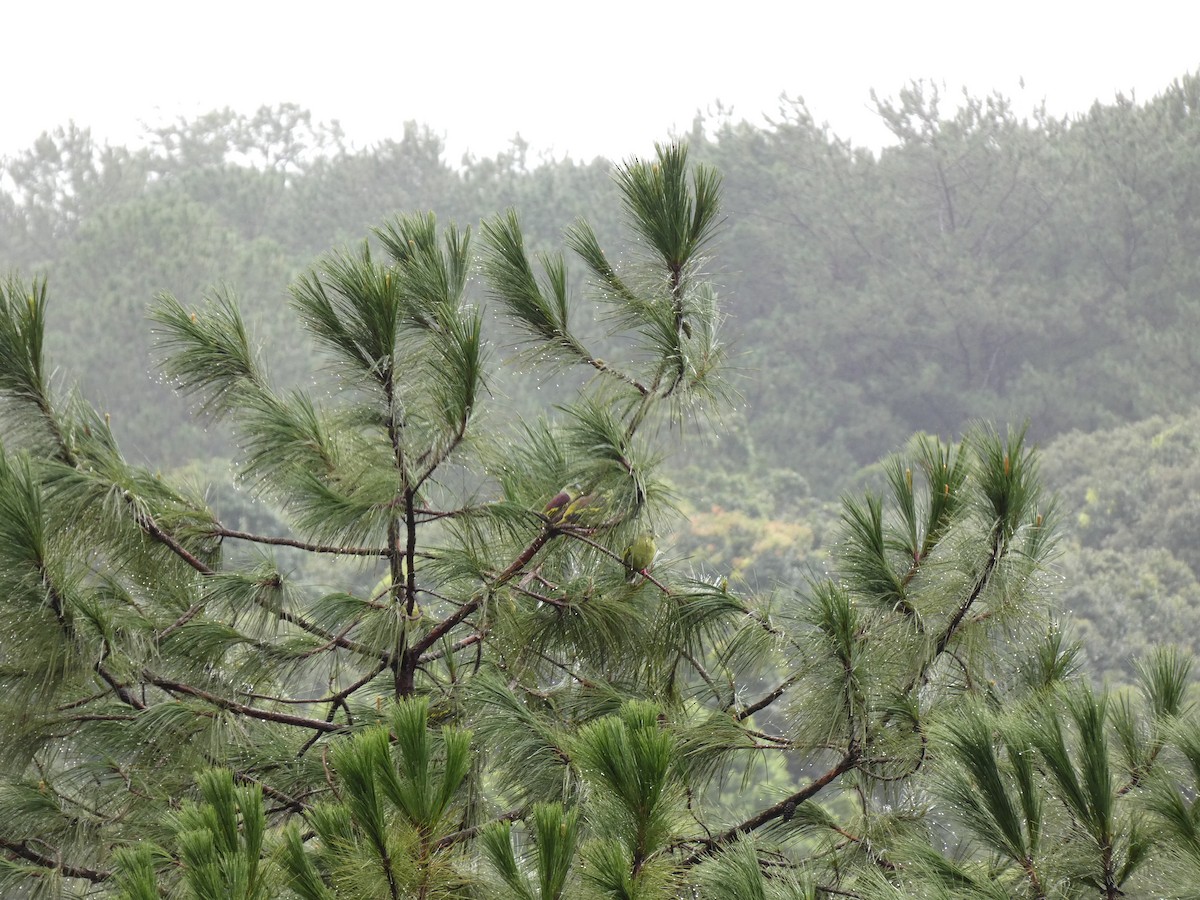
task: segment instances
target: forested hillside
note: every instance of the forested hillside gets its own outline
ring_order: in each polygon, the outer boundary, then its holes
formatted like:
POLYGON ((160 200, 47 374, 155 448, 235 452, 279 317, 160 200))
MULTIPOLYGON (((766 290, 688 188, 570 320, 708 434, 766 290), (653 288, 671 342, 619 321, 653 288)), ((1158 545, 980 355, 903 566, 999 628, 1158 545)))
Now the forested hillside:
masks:
POLYGON ((1031 420, 1032 434, 1041 442, 1071 429, 1094 430, 1192 406, 1197 369, 1191 336, 1200 322, 1197 244, 1200 233, 1200 80, 1190 76, 1147 103, 1101 103, 1079 121, 1017 120, 1001 97, 971 99, 962 110, 944 118, 936 93, 915 88, 878 107, 900 143, 877 158, 833 140, 795 106, 772 129, 724 128, 706 149, 728 171, 732 228, 728 265, 736 318, 751 351, 750 429, 762 456, 805 471, 869 462, 912 431, 957 432, 970 417, 1031 420))
MULTIPOLYGON (((955 437, 974 419, 1029 423, 1031 438, 1064 455, 1080 438, 1055 443, 1060 434, 1091 433, 1099 446, 1125 440, 1106 431, 1156 415, 1189 414, 1200 368, 1194 347, 1200 314, 1200 76, 1189 73, 1148 101, 1103 101, 1079 119, 1017 118, 1003 97, 973 97, 959 107, 918 84, 876 104, 897 140, 877 155, 845 143, 812 120, 801 101, 783 101, 776 121, 762 125, 698 118, 687 140, 694 158, 716 165, 724 177, 725 200, 720 252, 707 263, 724 297, 737 403, 724 417, 715 439, 680 461, 690 525, 683 551, 716 559, 761 589, 820 567, 837 514, 829 503, 845 490, 873 483, 872 464, 917 431, 955 437)), ((49 348, 82 376, 82 389, 117 421, 128 453, 166 467, 229 452, 225 436, 199 427, 184 403, 157 378, 146 308, 161 291, 193 303, 216 286, 237 296, 280 384, 308 378, 311 349, 286 312, 287 285, 318 253, 361 240, 371 227, 399 211, 436 209, 441 220, 472 226, 493 210, 518 206, 532 249, 549 247, 585 209, 602 239, 615 239, 622 210, 610 192, 609 160, 534 159, 519 140, 500 158, 447 160, 437 136, 411 122, 394 139, 366 149, 348 146, 336 124, 316 122, 302 109, 282 107, 244 116, 225 111, 159 128, 140 149, 96 145, 84 127, 68 124, 2 165, 0 260, 6 269, 48 276, 53 300, 49 348)), ((1095 479, 1104 512, 1090 511, 1078 533, 1082 553, 1102 554, 1087 576, 1129 565, 1103 564, 1116 539, 1099 539, 1096 528, 1131 529, 1123 543, 1178 597, 1192 591, 1192 555, 1181 527, 1140 529, 1110 497, 1119 490, 1097 468, 1124 456, 1100 453, 1053 471, 1049 483, 1075 502, 1076 479, 1095 479)), ((575 383, 546 382, 536 392, 502 373, 489 387, 533 412, 567 395, 575 383)), ((1075 578, 1065 597, 1088 616, 1100 601, 1075 578)), ((1174 471, 1160 466, 1143 473, 1152 494, 1174 471)), ((1189 507, 1172 494, 1172 512, 1150 517, 1175 522, 1189 507)))

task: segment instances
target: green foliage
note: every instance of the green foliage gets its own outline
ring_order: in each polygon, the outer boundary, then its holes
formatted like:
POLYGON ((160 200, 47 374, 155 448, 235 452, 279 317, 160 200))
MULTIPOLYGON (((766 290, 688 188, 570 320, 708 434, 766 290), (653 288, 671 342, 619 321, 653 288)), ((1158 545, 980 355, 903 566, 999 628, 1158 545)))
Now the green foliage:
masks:
POLYGON ((621 188, 626 209, 638 232, 660 256, 673 275, 690 262, 697 262, 699 253, 712 237, 719 209, 720 177, 711 167, 702 166, 689 170, 685 145, 657 145, 657 161, 634 161, 618 169, 617 180, 621 188))
POLYGON ((200 775, 199 783, 204 805, 186 805, 180 812, 175 829, 188 893, 197 900, 257 900, 271 896, 272 883, 261 861, 265 824, 261 789, 254 787, 235 788, 232 776, 228 771, 211 771, 200 775))
POLYGON ((807 878, 785 871, 765 875, 755 844, 749 840, 740 840, 725 851, 698 867, 696 871, 696 882, 702 896, 716 900, 815 900, 820 896, 817 888, 807 878))
POLYGON ((1195 550, 1200 537, 1193 521, 1191 497, 1196 476, 1197 429, 1193 415, 1168 419, 1153 418, 1139 424, 1091 435, 1069 434, 1048 445, 1044 457, 1046 483, 1059 491, 1064 519, 1075 526, 1057 567, 1062 581, 1059 593, 1063 607, 1073 614, 1073 629, 1082 642, 1087 665, 1095 676, 1130 682, 1135 674, 1130 661, 1150 654, 1152 646, 1167 636, 1194 652, 1200 645, 1200 587, 1195 550))
POLYGON ((523 871, 512 842, 512 825, 506 821, 491 823, 480 832, 481 851, 496 872, 504 886, 499 895, 526 900, 559 900, 568 896, 566 892, 572 881, 572 870, 579 838, 580 824, 578 808, 565 812, 560 804, 534 804, 530 813, 529 838, 532 842, 531 872, 523 871))
MULTIPOLYGON (((1150 353, 1153 329, 1186 329, 1190 315, 1165 281, 1185 247, 1173 238, 1153 253, 1141 242, 1160 233, 1151 192, 1132 181, 1140 144, 1123 139, 1097 158, 1090 139, 1191 130, 1192 80, 1142 111, 1127 104, 1077 123, 1017 122, 1003 100, 969 101, 949 119, 920 85, 878 108, 902 143, 877 159, 831 140, 795 105, 766 132, 739 126, 619 167, 611 217, 569 226, 563 255, 544 221, 493 212, 542 178, 591 202, 597 169, 563 164, 527 171, 522 150, 448 174, 434 140, 412 129, 380 153, 429 182, 442 209, 473 220, 485 202, 478 298, 469 229, 395 211, 361 244, 359 215, 385 176, 295 109, 166 129, 146 155, 111 155, 112 175, 158 174, 107 207, 91 186, 106 170, 84 134, 61 134, 7 171, 71 222, 58 235, 30 209, 3 208, 22 234, 97 273, 113 327, 131 333, 129 299, 164 290, 152 311, 165 374, 208 421, 230 426, 236 482, 209 495, 126 461, 111 420, 49 378, 46 283, 8 279, 0 306, 0 625, 9 637, 0 651, 0 886, 16 895, 396 897, 939 897, 1168 895, 1197 871, 1195 726, 1186 653, 1162 649, 1142 654, 1139 693, 1086 684, 1052 601, 1058 516, 1026 434, 1115 419, 1136 391, 1117 342, 1089 342, 1080 362, 1052 354, 1101 287, 1140 311, 1137 353, 1150 353), (688 480, 667 483, 664 450, 687 428, 718 431, 729 387, 725 318, 710 271, 725 184, 737 219, 723 235, 750 254, 729 279, 747 299, 739 322, 773 377, 751 388, 752 411, 730 418, 737 435, 691 466, 706 496, 690 504, 688 480), (1061 221, 1090 208, 1137 236, 1117 265, 1080 272, 1061 221), (244 295, 266 297, 343 228, 352 241, 292 280, 291 305, 242 306, 232 289, 208 287, 219 259, 244 295), (1043 396, 1046 379, 1107 370, 1117 381, 1103 397, 1043 396), (967 417, 1006 413, 1037 395, 1032 426, 1001 431, 967 417), (777 554, 778 589, 742 594, 754 558, 777 554), (496 368, 501 342, 490 309, 523 347, 516 374, 496 368), (136 278, 110 268, 126 240, 146 256, 136 278), (762 406, 775 391, 806 424, 799 432, 762 406), (845 498, 837 515, 808 492, 806 478, 845 498), (1035 324, 1048 283, 1063 302, 1048 324, 1035 324), (853 471, 914 430, 919 436, 877 467, 853 471), (269 219, 310 222, 303 234, 273 238, 269 219), (699 515, 672 540, 676 498, 699 515), (317 215, 302 215, 328 185, 346 188, 317 215), (1112 174, 1132 193, 1124 207, 1101 189, 1112 174), (1090 196, 1062 178, 1062 164, 1086 171, 1090 196), (762 792, 733 788, 762 770, 773 774, 762 792), (231 168, 231 157, 253 151, 260 168, 231 168), (289 314, 307 337, 279 341, 289 314), (725 182, 705 160, 733 161, 725 182)), ((1125 473, 1065 470, 1068 521, 1082 496, 1088 518, 1059 573, 1090 565, 1112 583, 1132 555, 1116 537, 1157 467, 1184 472, 1190 438, 1183 427, 1150 437, 1149 463, 1125 473)), ((1085 652, 1107 640, 1124 619, 1097 615, 1082 622, 1085 652)), ((1175 602, 1191 568, 1181 553, 1158 561, 1175 602)), ((80 316, 80 284, 66 285, 70 328, 91 335, 98 313, 80 316)), ((1152 387, 1165 409, 1180 385, 1164 375, 1152 387)), ((1186 187, 1190 169, 1166 167, 1186 187)))
POLYGON ((450 896, 466 881, 456 870, 454 847, 443 840, 456 829, 452 813, 470 768, 469 732, 444 727, 435 735, 429 727, 428 702, 423 698, 396 704, 389 727, 375 726, 337 747, 330 757, 341 787, 338 801, 315 805, 307 816, 316 836, 309 842, 293 825, 285 832, 282 862, 292 889, 304 898, 450 896))
POLYGON ((1034 782, 1031 761, 1023 752, 1023 747, 1010 742, 1003 745, 1008 764, 1006 771, 1001 771, 991 718, 979 705, 969 705, 949 726, 945 741, 952 763, 948 765, 944 794, 952 804, 953 814, 977 835, 987 849, 1007 859, 1009 863, 1026 869, 1031 879, 1036 877, 1032 862, 1038 854, 1042 820, 1042 799, 1034 782))
MULTIPOLYGON (((575 739, 572 754, 586 782, 594 788, 598 799, 592 815, 604 819, 598 830, 607 835, 621 835, 620 858, 627 860, 626 871, 632 866, 633 875, 627 890, 634 891, 638 880, 661 877, 655 864, 673 833, 683 806, 683 793, 679 778, 678 749, 670 733, 661 728, 658 719, 661 711, 649 703, 633 701, 623 706, 618 715, 605 717, 583 726, 575 739)), ((611 866, 616 851, 611 845, 585 849, 585 854, 594 854, 611 866)))

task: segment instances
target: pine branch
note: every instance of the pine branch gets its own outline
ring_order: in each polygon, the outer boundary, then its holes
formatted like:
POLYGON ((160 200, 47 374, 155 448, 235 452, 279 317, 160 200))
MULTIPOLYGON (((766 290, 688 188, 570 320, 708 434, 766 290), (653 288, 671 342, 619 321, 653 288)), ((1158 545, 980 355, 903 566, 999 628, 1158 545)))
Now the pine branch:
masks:
MULTIPOLYGON (((689 651, 685 648, 681 648, 679 651, 681 655, 692 667, 712 692, 714 701, 721 702, 722 692, 701 662, 689 651)), ((650 577, 648 573, 646 577, 650 577)))
POLYGON ((542 343, 558 350, 575 360, 587 360, 592 356, 570 330, 568 319, 569 306, 566 291, 566 274, 561 257, 543 257, 541 261, 546 277, 546 291, 537 280, 524 247, 524 239, 516 211, 509 210, 506 216, 483 222, 481 229, 485 242, 484 271, 492 290, 492 295, 515 321, 529 333, 531 340, 542 343))
MULTIPOLYGON (((261 787, 264 794, 284 804, 286 808, 302 813, 307 809, 306 804, 267 784, 254 776, 235 768, 231 768, 234 777, 238 780, 261 787)), ((116 691, 119 697, 125 704, 138 711, 146 711, 149 707, 133 695, 126 689, 116 691)), ((201 753, 210 766, 227 768, 227 761, 218 759, 206 752, 201 753)), ((115 769, 129 785, 129 779, 120 768, 114 765, 115 769)), ((118 687, 114 682, 114 688, 118 687)))
POLYGON ((291 538, 261 535, 231 529, 216 523, 206 532, 216 537, 229 538, 267 545, 291 547, 314 553, 341 556, 372 557, 385 557, 388 551, 380 548, 335 546, 310 543, 291 538))
POLYGON ((800 673, 794 673, 782 682, 774 689, 753 703, 738 710, 734 717, 734 721, 743 721, 758 712, 774 703, 793 685, 801 679, 800 673))
POLYGON ((851 832, 834 823, 830 823, 828 827, 834 832, 850 842, 859 846, 874 865, 878 866, 885 871, 891 872, 896 871, 897 865, 881 856, 873 850, 869 842, 862 837, 851 832))
POLYGON ((11 275, 0 286, 0 397, 7 396, 33 407, 47 430, 54 449, 53 457, 74 466, 77 460, 54 410, 45 369, 44 348, 47 287, 45 279, 35 279, 28 289, 11 275))
POLYGON ((623 195, 623 202, 631 224, 657 253, 670 271, 679 271, 694 261, 697 254, 713 236, 718 223, 720 176, 708 166, 696 166, 692 171, 692 184, 688 185, 687 149, 683 144, 656 145, 656 162, 634 160, 618 168, 616 178, 623 195))
POLYGON ((122 702, 136 710, 145 710, 147 705, 134 695, 127 686, 122 684, 105 668, 101 662, 97 662, 94 669, 106 683, 110 685, 122 702))
MULTIPOLYGON (((406 653, 417 659, 444 635, 478 609, 484 599, 482 595, 465 603, 457 610, 444 619, 410 647, 406 653)), ((494 590, 506 583, 522 570, 545 545, 556 535, 556 530, 546 526, 510 565, 492 580, 490 590, 494 590)))
MULTIPOLYGON (((284 805, 284 807, 300 814, 307 812, 310 808, 308 804, 275 788, 258 778, 245 772, 235 769, 230 769, 234 779, 245 784, 256 786, 261 789, 264 795, 284 805)), ((206 754, 206 758, 209 764, 215 767, 228 768, 227 764, 217 760, 206 754)), ((315 792, 309 790, 310 794, 315 792)))
POLYGON ((404 508, 405 516, 405 545, 403 549, 396 545, 392 559, 392 576, 394 580, 400 577, 405 577, 405 613, 410 619, 415 614, 417 590, 416 575, 417 530, 415 511, 417 494, 415 486, 406 488, 404 508))
POLYGON ((643 398, 651 393, 651 389, 636 377, 612 366, 603 359, 589 355, 583 362, 595 369, 601 374, 611 377, 634 388, 643 398))
POLYGON ((128 491, 124 491, 123 496, 126 503, 133 512, 135 520, 145 533, 169 549, 173 553, 198 572, 205 575, 213 575, 216 571, 200 560, 186 549, 172 536, 158 525, 154 518, 149 513, 141 511, 128 491))
POLYGON ((826 885, 817 885, 815 889, 820 892, 827 895, 851 898, 854 900, 862 900, 864 895, 856 892, 826 885))
POLYGON ((252 707, 211 693, 195 687, 158 676, 148 670, 143 670, 142 676, 146 681, 171 693, 193 696, 217 707, 251 718, 328 733, 345 731, 346 727, 325 721, 252 707))
POLYGON ((63 862, 60 859, 52 858, 29 847, 27 841, 14 841, 0 836, 0 848, 44 868, 58 872, 67 877, 85 880, 95 884, 103 883, 112 877, 112 872, 71 865, 63 862))
MULTIPOLYGON (((995 571, 1003 552, 1002 536, 997 529, 993 534, 993 540, 991 550, 983 570, 971 591, 959 606, 940 634, 935 645, 934 659, 942 654, 955 635, 962 621, 989 583, 991 574, 995 571)), ((922 683, 924 680, 932 661, 925 666, 922 676, 922 683)))
MULTIPOLYGON (((280 620, 296 626, 307 633, 325 641, 331 646, 336 646, 369 658, 374 658, 390 663, 392 655, 355 641, 350 640, 343 635, 335 635, 317 626, 304 617, 283 609, 263 608, 280 620)), ((160 643, 172 634, 182 628, 204 609, 205 601, 195 604, 169 626, 155 635, 155 639, 160 643)))
MULTIPOLYGON (((388 662, 382 662, 376 667, 342 690, 331 696, 320 700, 311 701, 317 703, 329 703, 329 708, 324 721, 332 723, 339 705, 346 710, 348 724, 354 724, 346 701, 350 696, 380 675, 388 668, 388 662)), ((322 735, 319 731, 315 733, 306 741, 296 753, 296 757, 301 757, 316 744, 322 735)))
POLYGON ((465 828, 442 837, 433 843, 431 849, 434 853, 443 850, 458 843, 469 840, 475 837, 484 829, 494 824, 499 823, 511 822, 524 819, 528 812, 527 807, 519 807, 500 814, 487 822, 465 828))
POLYGON ((716 836, 701 840, 702 849, 687 857, 682 864, 686 867, 696 865, 712 852, 744 835, 752 832, 772 821, 794 811, 797 806, 813 797, 843 774, 855 768, 859 760, 858 749, 850 748, 834 766, 802 789, 716 836))
POLYGON ((465 438, 469 418, 465 415, 461 420, 457 429, 448 441, 434 452, 431 458, 427 458, 429 453, 422 455, 419 462, 426 464, 425 471, 416 477, 413 484, 414 490, 419 489, 452 454, 465 438))
POLYGON ((482 630, 457 641, 448 648, 422 654, 419 661, 421 665, 438 660, 448 655, 452 655, 460 651, 483 641, 487 635, 487 630, 482 630))
POLYGON ((256 400, 269 393, 269 385, 250 346, 250 339, 236 302, 231 293, 223 290, 206 299, 205 306, 198 312, 189 312, 170 294, 160 294, 149 315, 158 325, 158 349, 164 353, 163 370, 186 393, 199 395, 201 411, 218 419, 235 412, 248 402, 256 400))

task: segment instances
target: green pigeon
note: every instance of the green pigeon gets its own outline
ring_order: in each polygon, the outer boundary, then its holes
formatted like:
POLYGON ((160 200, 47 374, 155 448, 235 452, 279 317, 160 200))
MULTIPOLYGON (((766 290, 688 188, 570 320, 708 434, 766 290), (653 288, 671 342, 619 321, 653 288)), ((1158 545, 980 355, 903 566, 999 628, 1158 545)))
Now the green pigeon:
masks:
POLYGON ((602 493, 590 492, 571 500, 562 514, 561 521, 568 523, 594 523, 598 521, 608 503, 602 493))
POLYGON ((653 531, 642 531, 625 550, 622 555, 622 561, 627 569, 626 582, 630 584, 636 583, 640 576, 645 576, 648 570, 653 563, 657 552, 653 531))
POLYGON ((562 488, 545 506, 543 512, 551 523, 556 523, 562 519, 567 508, 578 498, 582 488, 577 482, 562 488))
MULTIPOLYGON (((381 601, 389 594, 392 586, 391 571, 385 571, 370 593, 369 598, 374 601, 381 601)), ((401 575, 402 579, 407 579, 407 560, 401 560, 401 575)))

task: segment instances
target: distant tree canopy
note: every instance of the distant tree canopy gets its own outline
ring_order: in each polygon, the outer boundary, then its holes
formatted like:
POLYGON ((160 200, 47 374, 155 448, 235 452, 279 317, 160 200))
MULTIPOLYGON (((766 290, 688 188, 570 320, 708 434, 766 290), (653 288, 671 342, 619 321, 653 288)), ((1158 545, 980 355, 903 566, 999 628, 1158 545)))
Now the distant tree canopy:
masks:
MULTIPOLYGON (((1189 337, 1199 324, 1200 160, 1200 77, 1188 74, 1145 103, 1119 98, 1073 120, 1018 118, 1003 97, 967 98, 949 110, 935 88, 917 83, 875 104, 897 141, 877 156, 845 143, 814 122, 801 101, 783 101, 778 120, 766 126, 698 119, 689 140, 693 155, 725 173, 727 219, 721 280, 734 297, 727 325, 743 377, 733 383, 746 399, 713 454, 731 462, 797 472, 831 499, 855 474, 914 432, 957 435, 973 417, 1031 421, 1031 435, 1042 441, 1072 429, 1093 430, 1189 409, 1198 367, 1189 337)), ((0 259, 24 272, 49 272, 63 312, 51 345, 79 361, 85 383, 130 430, 126 440, 149 457, 182 461, 203 436, 157 428, 143 408, 164 402, 145 384, 152 365, 140 325, 146 305, 161 290, 194 299, 217 278, 237 289, 267 343, 297 340, 281 310, 282 286, 316 255, 401 210, 437 207, 445 217, 470 223, 511 205, 520 207, 531 246, 552 247, 565 224, 586 212, 602 239, 615 236, 620 211, 606 191, 609 163, 530 158, 519 140, 508 154, 451 164, 435 134, 409 123, 398 137, 361 151, 347 147, 339 131, 290 106, 246 116, 225 111, 159 128, 145 150, 101 147, 75 125, 45 136, 0 171, 0 259), (90 327, 98 318, 114 326, 99 333, 90 327)), ((279 377, 305 377, 299 361, 279 377)))
MULTIPOLYGON (((728 560, 676 560, 670 535, 677 518, 661 436, 712 428, 730 403, 723 301, 710 270, 721 221, 721 175, 672 144, 615 169, 619 244, 582 219, 565 229, 565 252, 543 251, 512 209, 485 217, 478 236, 421 212, 392 216, 352 248, 332 251, 294 278, 280 318, 292 318, 309 343, 260 348, 232 289, 213 286, 197 302, 162 293, 150 310, 165 379, 192 400, 205 427, 229 427, 238 478, 212 493, 128 460, 118 446, 119 425, 57 376, 46 343, 52 298, 43 280, 10 277, 0 285, 0 826, 0 890, 10 897, 356 898, 714 900, 1193 896, 1200 881, 1200 720, 1190 698, 1191 660, 1174 647, 1150 646, 1136 665, 1137 690, 1097 688, 1077 675, 1078 651, 1057 624, 1048 568, 1058 539, 1058 504, 1046 494, 1025 431, 975 424, 960 442, 919 435, 876 467, 877 484, 842 501, 829 574, 754 595, 729 581, 743 538, 711 496, 696 498, 716 538, 738 537, 728 560), (562 403, 530 418, 497 386, 501 345, 483 326, 489 314, 521 364, 506 382, 532 395, 555 374, 578 372, 562 403), (271 366, 279 358, 309 373, 280 384, 271 366)), ((147 225, 141 241, 178 230, 219 236, 249 261, 262 237, 231 238, 213 210, 179 194, 177 207, 130 199, 110 221, 147 225)), ((799 493, 794 473, 772 471, 742 505, 780 506, 770 492, 799 493)), ((306 154, 286 144, 265 168, 287 181, 306 154)), ((813 529, 795 522, 759 538, 811 546, 813 529)), ((746 490, 744 479, 709 476, 708 494, 746 490)), ((203 458, 185 472, 201 482, 221 465, 203 458)))
POLYGON ((814 124, 801 104, 785 107, 774 128, 724 127, 702 153, 728 173, 732 265, 729 285, 749 308, 730 311, 748 339, 753 369, 770 374, 748 390, 750 427, 759 451, 784 465, 796 437, 776 419, 786 410, 804 422, 802 455, 832 465, 869 462, 883 446, 914 430, 955 434, 971 416, 1032 419, 1032 434, 1043 440, 1072 429, 1094 430, 1160 413, 1190 410, 1197 371, 1191 348, 1200 294, 1196 261, 1200 79, 1188 75, 1149 102, 1100 104, 1078 120, 1018 119, 1002 97, 969 98, 960 109, 943 114, 937 90, 917 84, 877 107, 898 141, 878 157, 845 145, 814 124))

